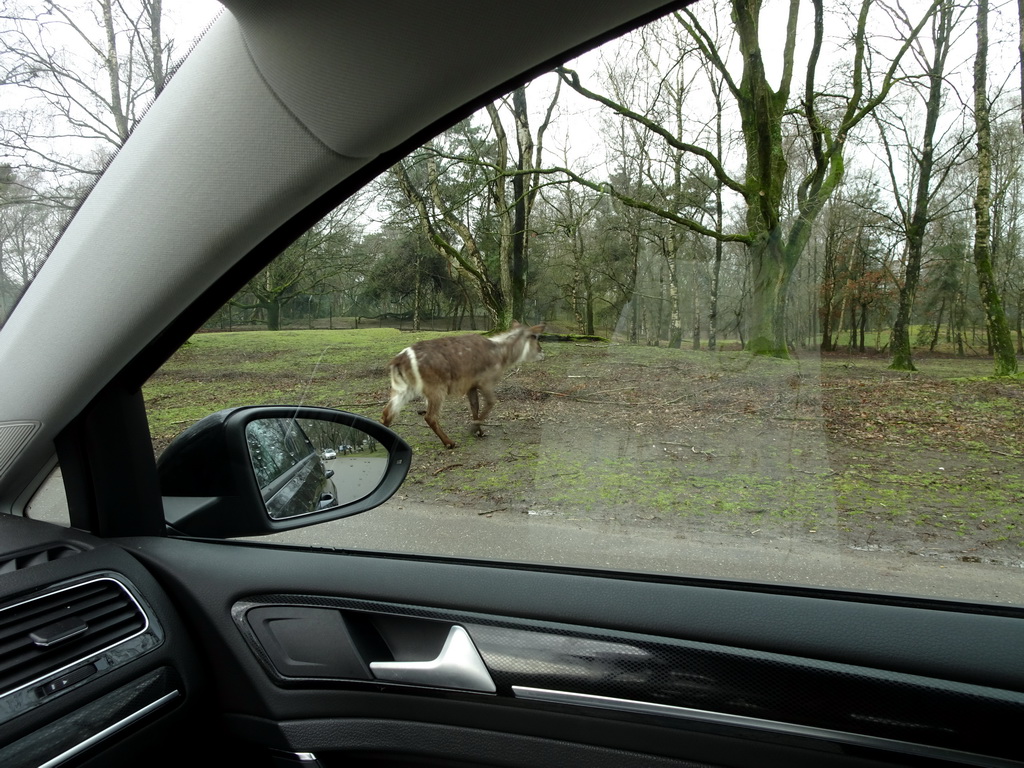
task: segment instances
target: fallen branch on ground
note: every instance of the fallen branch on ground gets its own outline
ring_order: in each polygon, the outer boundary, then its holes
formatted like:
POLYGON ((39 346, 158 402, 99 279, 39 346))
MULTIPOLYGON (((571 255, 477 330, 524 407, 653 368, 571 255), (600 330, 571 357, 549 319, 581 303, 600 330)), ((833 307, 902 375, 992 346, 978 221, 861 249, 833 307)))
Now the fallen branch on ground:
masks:
POLYGON ((439 468, 432 473, 435 476, 443 472, 463 466, 462 462, 454 464, 439 468))

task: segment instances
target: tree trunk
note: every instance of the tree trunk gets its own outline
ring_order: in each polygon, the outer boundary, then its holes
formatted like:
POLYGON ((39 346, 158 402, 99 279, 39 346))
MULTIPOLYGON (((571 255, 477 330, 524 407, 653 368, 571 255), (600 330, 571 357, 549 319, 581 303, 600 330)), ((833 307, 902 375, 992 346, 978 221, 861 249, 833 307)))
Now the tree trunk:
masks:
POLYGON ((628 335, 630 344, 639 344, 641 319, 640 297, 637 292, 639 273, 640 251, 640 226, 638 222, 636 228, 631 228, 629 233, 630 249, 630 272, 627 279, 627 287, 630 304, 630 315, 628 335))
POLYGON ((946 301, 946 299, 943 295, 940 305, 932 338, 929 349, 930 352, 934 352, 938 342, 946 301))
POLYGON ((819 348, 821 352, 828 352, 833 351, 831 334, 832 334, 830 315, 824 315, 822 318, 822 324, 819 348))
POLYGON ((279 302, 273 301, 264 303, 263 307, 266 312, 266 318, 267 330, 272 331, 277 331, 281 329, 281 306, 279 302))
POLYGON ((512 92, 512 108, 517 128, 518 152, 517 167, 520 172, 511 177, 514 201, 512 242, 511 281, 511 311, 514 318, 525 319, 525 306, 527 290, 529 265, 528 242, 528 228, 531 198, 529 198, 527 189, 529 178, 522 172, 533 167, 534 143, 529 127, 525 87, 519 87, 512 92))
POLYGON ((701 310, 699 284, 698 265, 694 261, 694 277, 692 293, 692 313, 693 323, 691 348, 696 351, 701 349, 701 310))
POLYGON ((669 307, 668 318, 669 322, 668 337, 668 348, 678 349, 681 347, 682 333, 682 325, 680 279, 678 264, 678 257, 673 246, 672 252, 667 255, 666 262, 668 288, 668 294, 667 298, 669 307))
POLYGON ((868 316, 868 304, 862 303, 860 304, 861 310, 859 332, 859 352, 862 354, 866 352, 866 346, 865 339, 868 316))
POLYGON ((1018 293, 1017 302, 1016 326, 1017 342, 1017 350, 1019 355, 1024 355, 1024 288, 1018 293))
POLYGON ((848 350, 851 353, 856 352, 858 323, 857 314, 858 305, 856 301, 850 301, 849 306, 850 313, 849 316, 849 336, 847 344, 848 350))
MULTIPOLYGON (((711 278, 708 333, 708 349, 714 351, 717 347, 718 315, 718 307, 721 267, 723 258, 724 242, 716 237, 714 243, 715 250, 711 278)), ((722 90, 723 85, 720 79, 711 77, 711 87, 715 97, 716 115, 716 148, 718 158, 723 156, 723 138, 722 115, 723 111, 722 90)), ((723 186, 722 180, 717 178, 715 188, 715 227, 718 232, 723 231, 724 223, 723 186)))
POLYGON ((575 262, 570 287, 570 305, 577 329, 581 333, 586 333, 586 328, 583 310, 583 302, 580 297, 582 282, 582 274, 578 262, 575 262))
POLYGON ((116 130, 122 144, 126 141, 129 133, 129 127, 120 88, 120 63, 117 52, 111 0, 100 0, 101 11, 106 39, 106 49, 104 53, 104 65, 107 73, 111 97, 109 106, 115 123, 116 130))
POLYGON ((166 75, 164 67, 164 44, 161 34, 162 0, 149 0, 143 3, 150 23, 150 50, 149 61, 154 91, 154 98, 158 97, 162 92, 166 84, 166 75))
POLYGON ((899 291, 899 303, 890 341, 892 356, 889 368, 894 370, 915 371, 917 367, 913 365, 911 342, 909 333, 910 317, 919 274, 919 268, 915 273, 907 275, 903 285, 899 291))
POLYGON ((785 260, 778 238, 778 231, 773 235, 767 235, 759 246, 752 246, 752 258, 753 280, 749 313, 750 323, 750 337, 746 348, 755 355, 768 355, 781 358, 790 358, 786 341, 786 299, 793 268, 785 260))
POLYGON ((932 196, 931 182, 934 166, 934 139, 942 104, 942 90, 944 83, 946 58, 951 44, 953 13, 952 2, 943 2, 939 7, 933 30, 934 56, 925 68, 929 84, 921 152, 916 157, 918 176, 913 206, 907 221, 907 261, 904 283, 899 288, 898 310, 892 333, 892 345, 893 357, 888 368, 896 370, 916 370, 912 360, 912 348, 909 333, 913 308, 919 283, 926 230, 929 223, 929 203, 932 196))
MULTIPOLYGON (((1017 0, 1018 20, 1018 48, 1020 83, 1020 114, 1022 129, 1024 129, 1024 0, 1017 0)), ((1020 350, 1024 354, 1024 347, 1020 350)))
POLYGON ((584 334, 592 336, 595 334, 594 309, 594 292, 588 275, 584 280, 585 302, 585 327, 584 334))
MULTIPOLYGON (((723 245, 721 241, 715 240, 715 252, 711 277, 710 303, 708 317, 709 321, 708 328, 708 349, 712 351, 717 349, 720 279, 723 254, 723 245)), ((721 202, 719 197, 718 206, 721 202)))
POLYGON ((733 15, 743 67, 740 89, 742 97, 739 101, 742 130, 746 150, 747 226, 754 238, 748 250, 753 268, 752 298, 749 313, 751 327, 748 348, 753 354, 789 358, 785 335, 785 314, 789 273, 784 263, 779 207, 788 166, 782 144, 782 118, 788 97, 792 68, 793 50, 787 44, 784 76, 778 92, 767 81, 759 35, 761 0, 733 0, 733 15))
POLYGON ((958 357, 965 357, 964 341, 966 318, 966 279, 962 279, 958 287, 954 302, 954 342, 958 357))
POLYGON ((820 286, 818 290, 818 313, 820 325, 820 343, 819 347, 822 352, 834 351, 833 340, 833 328, 835 320, 835 306, 837 290, 837 256, 839 235, 832 216, 829 216, 829 225, 825 233, 823 248, 823 262, 821 270, 820 286))
POLYGON ((978 0, 977 38, 978 46, 974 69, 974 97, 978 158, 978 181, 975 202, 975 230, 974 259, 982 304, 986 314, 988 332, 994 355, 995 376, 1008 376, 1017 373, 1017 362, 1013 344, 994 273, 991 256, 991 136, 987 88, 988 10, 988 0, 978 0))
POLYGON ((421 330, 421 268, 420 270, 421 259, 418 247, 416 250, 416 259, 414 283, 413 327, 414 332, 421 330))

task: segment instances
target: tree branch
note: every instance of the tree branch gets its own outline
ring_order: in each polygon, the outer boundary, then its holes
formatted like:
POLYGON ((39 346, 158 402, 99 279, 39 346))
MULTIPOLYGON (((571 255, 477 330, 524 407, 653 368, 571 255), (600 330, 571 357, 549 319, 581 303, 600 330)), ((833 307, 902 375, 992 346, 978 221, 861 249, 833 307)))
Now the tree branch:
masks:
POLYGON ((557 71, 564 82, 580 94, 609 108, 621 115, 641 125, 662 138, 673 148, 698 156, 710 165, 716 176, 724 185, 745 197, 749 196, 749 189, 731 177, 726 171, 719 159, 706 149, 681 141, 660 125, 649 119, 606 97, 589 90, 582 85, 576 72, 560 66, 557 71))

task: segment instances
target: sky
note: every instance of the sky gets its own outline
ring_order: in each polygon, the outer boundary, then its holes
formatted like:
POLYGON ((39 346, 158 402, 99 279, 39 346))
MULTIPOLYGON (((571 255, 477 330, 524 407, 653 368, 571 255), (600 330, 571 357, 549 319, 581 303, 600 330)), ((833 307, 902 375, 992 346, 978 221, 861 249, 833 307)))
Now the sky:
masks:
POLYGON ((165 4, 163 8, 165 23, 172 34, 183 44, 201 34, 208 24, 224 7, 215 0, 185 0, 174 4, 165 4))
MULTIPOLYGON (((547 162, 553 162, 562 155, 566 126, 571 126, 575 148, 569 151, 578 156, 588 157, 599 164, 601 140, 598 131, 601 119, 595 106, 563 88, 560 107, 565 125, 548 133, 547 149, 555 153, 547 162)), ((217 0, 180 0, 164 4, 164 32, 176 41, 175 50, 180 57, 189 50, 193 41, 223 8, 217 0)), ((778 61, 778 55, 772 55, 772 49, 782 42, 788 0, 766 0, 766 8, 762 23, 762 41, 769 67, 778 61)), ((1011 12, 1016 8, 996 6, 992 28, 993 43, 1002 42, 1000 47, 1015 55, 1013 47, 1004 44, 1016 34, 1016 21, 1011 12)), ((576 65, 588 86, 602 91, 599 78, 585 72, 587 68, 598 69, 598 55, 592 53, 576 65)), ((1009 67, 993 63, 993 86, 1004 84, 1012 87, 1011 80, 1015 78, 1014 60, 1009 67)), ((973 54, 973 40, 963 40, 960 61, 969 61, 973 54)), ((810 26, 811 8, 808 4, 802 11, 801 26, 806 29, 810 26)), ((924 0, 907 0, 906 6, 911 16, 924 0)), ((541 109, 547 102, 535 89, 534 101, 541 109)), ((3 95, 8 109, 16 96, 8 91, 3 95)), ((710 2, 698 5, 706 13, 710 2)), ((820 70, 823 76, 829 70, 827 65, 820 70)), ((553 84, 553 79, 549 75, 545 80, 553 84)))

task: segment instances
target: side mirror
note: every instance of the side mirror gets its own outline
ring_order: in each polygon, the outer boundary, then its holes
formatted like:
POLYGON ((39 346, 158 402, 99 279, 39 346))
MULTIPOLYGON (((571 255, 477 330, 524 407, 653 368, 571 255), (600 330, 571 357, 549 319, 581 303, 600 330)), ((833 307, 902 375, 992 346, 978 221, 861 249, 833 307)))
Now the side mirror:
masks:
POLYGON ((267 534, 312 525, 364 512, 383 503, 396 492, 408 473, 412 454, 410 446, 391 430, 370 419, 342 411, 318 407, 258 406, 227 409, 207 416, 177 436, 159 458, 157 465, 166 519, 171 530, 186 535, 221 538, 267 534))

